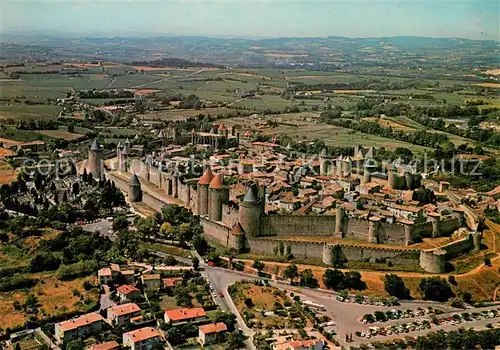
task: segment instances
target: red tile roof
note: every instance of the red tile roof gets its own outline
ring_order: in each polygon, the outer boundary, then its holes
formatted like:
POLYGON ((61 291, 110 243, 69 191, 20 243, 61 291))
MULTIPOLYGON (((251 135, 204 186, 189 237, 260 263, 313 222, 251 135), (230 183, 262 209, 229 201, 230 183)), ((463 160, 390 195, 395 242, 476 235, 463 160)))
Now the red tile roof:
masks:
POLYGON ((141 311, 140 307, 134 303, 129 303, 125 304, 116 306, 111 309, 111 313, 117 316, 120 316, 141 311))
POLYGON ((152 338, 157 337, 159 337, 159 334, 157 330, 152 327, 145 327, 140 329, 129 332, 123 334, 124 337, 129 337, 134 343, 152 338))
POLYGON ((224 187, 223 180, 222 176, 220 174, 216 174, 211 181, 209 187, 213 189, 221 189, 224 187))
POLYGON ((210 168, 208 166, 205 171, 201 177, 199 178, 198 183, 201 185, 209 185, 213 178, 213 175, 210 168))
POLYGON ((133 292, 140 292, 138 291, 140 290, 135 287, 130 285, 122 285, 117 288, 117 292, 121 293, 122 294, 127 295, 133 292))
POLYGON ((166 278, 162 279, 163 285, 165 287, 173 287, 175 286, 175 282, 180 281, 184 280, 183 279, 182 277, 177 277, 173 278, 166 278))
POLYGON ((240 223, 238 222, 236 222, 232 229, 232 233, 235 235, 241 235, 245 233, 240 223))
POLYGON ((222 332, 227 331, 227 327, 224 323, 220 322, 219 323, 211 324, 210 324, 199 326, 199 330, 206 334, 222 332))
POLYGON ((197 318, 206 316, 206 314, 203 308, 181 308, 179 309, 169 310, 165 311, 165 313, 170 320, 175 321, 185 320, 197 318))
POLYGON ((110 350, 119 349, 120 346, 119 345, 116 341, 109 341, 104 343, 98 344, 96 344, 91 347, 91 350, 110 350))
POLYGON ((74 319, 65 321, 59 323, 59 328, 64 332, 81 327, 100 321, 104 321, 104 319, 100 314, 96 313, 88 313, 90 314, 86 314, 74 319))

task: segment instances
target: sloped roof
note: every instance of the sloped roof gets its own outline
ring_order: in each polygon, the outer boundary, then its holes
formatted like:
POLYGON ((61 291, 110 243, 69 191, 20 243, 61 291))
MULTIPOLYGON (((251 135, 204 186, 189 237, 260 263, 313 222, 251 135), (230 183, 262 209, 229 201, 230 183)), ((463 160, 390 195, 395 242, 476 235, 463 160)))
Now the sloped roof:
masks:
POLYGON ((254 183, 253 183, 249 186, 248 186, 247 190, 243 198, 243 201, 248 202, 256 202, 259 200, 258 195, 258 189, 256 184, 254 183))
POLYGON ((245 234, 244 230, 239 222, 236 222, 232 229, 232 233, 235 235, 241 235, 245 234))
POLYGON ((203 308, 182 308, 178 309, 170 310, 165 311, 165 313, 169 319, 174 321, 185 320, 206 316, 206 314, 203 308))
POLYGON ((206 334, 215 333, 226 331, 227 331, 227 326, 222 322, 218 322, 220 323, 208 324, 200 326, 199 325, 199 330, 206 334))
POLYGON ((131 176, 130 181, 130 185, 136 186, 140 186, 140 183, 138 178, 136 174, 135 173, 131 176))
POLYGON ((98 151, 100 150, 100 146, 97 140, 98 139, 94 139, 94 140, 91 146, 91 150, 94 151, 98 151))
POLYGON ((213 178, 214 177, 209 167, 207 167, 202 176, 199 178, 198 183, 201 185, 209 185, 213 178))
POLYGON ((224 186, 223 182, 223 178, 221 174, 216 174, 211 181, 209 187, 213 189, 222 189, 224 186))

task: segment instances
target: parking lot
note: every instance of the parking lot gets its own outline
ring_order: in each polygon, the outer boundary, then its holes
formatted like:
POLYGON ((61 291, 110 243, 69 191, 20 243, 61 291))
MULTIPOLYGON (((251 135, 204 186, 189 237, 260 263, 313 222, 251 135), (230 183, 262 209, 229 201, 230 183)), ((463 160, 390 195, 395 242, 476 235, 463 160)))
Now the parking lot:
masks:
POLYGON ((363 325, 368 325, 368 328, 362 327, 357 331, 353 337, 353 342, 359 344, 374 341, 381 341, 404 336, 411 336, 415 337, 423 335, 431 330, 436 330, 441 329, 447 331, 458 329, 464 327, 468 328, 471 327, 478 330, 487 328, 500 327, 500 308, 490 307, 474 308, 457 312, 448 312, 437 315, 427 308, 423 308, 409 311, 393 310, 388 312, 388 321, 382 322, 378 321, 368 322, 364 319, 360 320, 363 325))

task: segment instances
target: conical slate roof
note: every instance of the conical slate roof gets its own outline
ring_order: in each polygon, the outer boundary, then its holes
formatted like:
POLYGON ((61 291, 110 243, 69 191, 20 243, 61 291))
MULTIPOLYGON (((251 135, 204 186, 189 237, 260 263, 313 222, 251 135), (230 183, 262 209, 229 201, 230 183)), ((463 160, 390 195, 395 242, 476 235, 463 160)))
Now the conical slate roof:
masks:
POLYGON ((98 151, 100 150, 100 146, 97 140, 98 139, 94 139, 94 140, 91 146, 91 150, 94 151, 98 151))
POLYGON ((209 187, 213 189, 221 189, 224 187, 222 175, 218 174, 216 174, 211 181, 209 187))
POLYGON ((119 140, 117 146, 117 148, 121 149, 124 148, 124 145, 121 140, 119 140))
POLYGON ((246 202, 256 202, 259 200, 258 197, 258 190, 256 184, 253 184, 249 186, 243 198, 243 201, 246 202))
POLYGON ((323 148, 320 153, 321 158, 322 157, 326 157, 327 153, 326 148, 323 148))
POLYGON ((163 130, 160 130, 158 134, 158 138, 164 138, 164 135, 163 130))
POLYGON ((125 141, 125 145, 132 143, 131 142, 128 137, 125 141))
POLYGON ((135 173, 131 176, 130 181, 130 185, 135 186, 140 186, 140 183, 138 178, 136 174, 135 173))
POLYGON ((201 177, 199 178, 198 183, 201 185, 209 185, 213 178, 213 175, 210 168, 208 166, 205 171, 201 177))
POLYGON ((232 233, 235 235, 241 235, 245 234, 244 230, 239 222, 236 222, 232 229, 232 233))

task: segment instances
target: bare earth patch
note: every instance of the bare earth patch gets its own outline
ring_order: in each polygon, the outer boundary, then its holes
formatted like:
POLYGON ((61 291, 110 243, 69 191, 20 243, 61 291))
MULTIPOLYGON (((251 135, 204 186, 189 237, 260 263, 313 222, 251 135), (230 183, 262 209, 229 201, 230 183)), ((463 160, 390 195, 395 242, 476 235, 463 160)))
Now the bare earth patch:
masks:
POLYGON ((73 133, 69 132, 65 130, 38 130, 36 132, 47 136, 66 140, 73 140, 78 138, 82 136, 81 134, 73 133))

